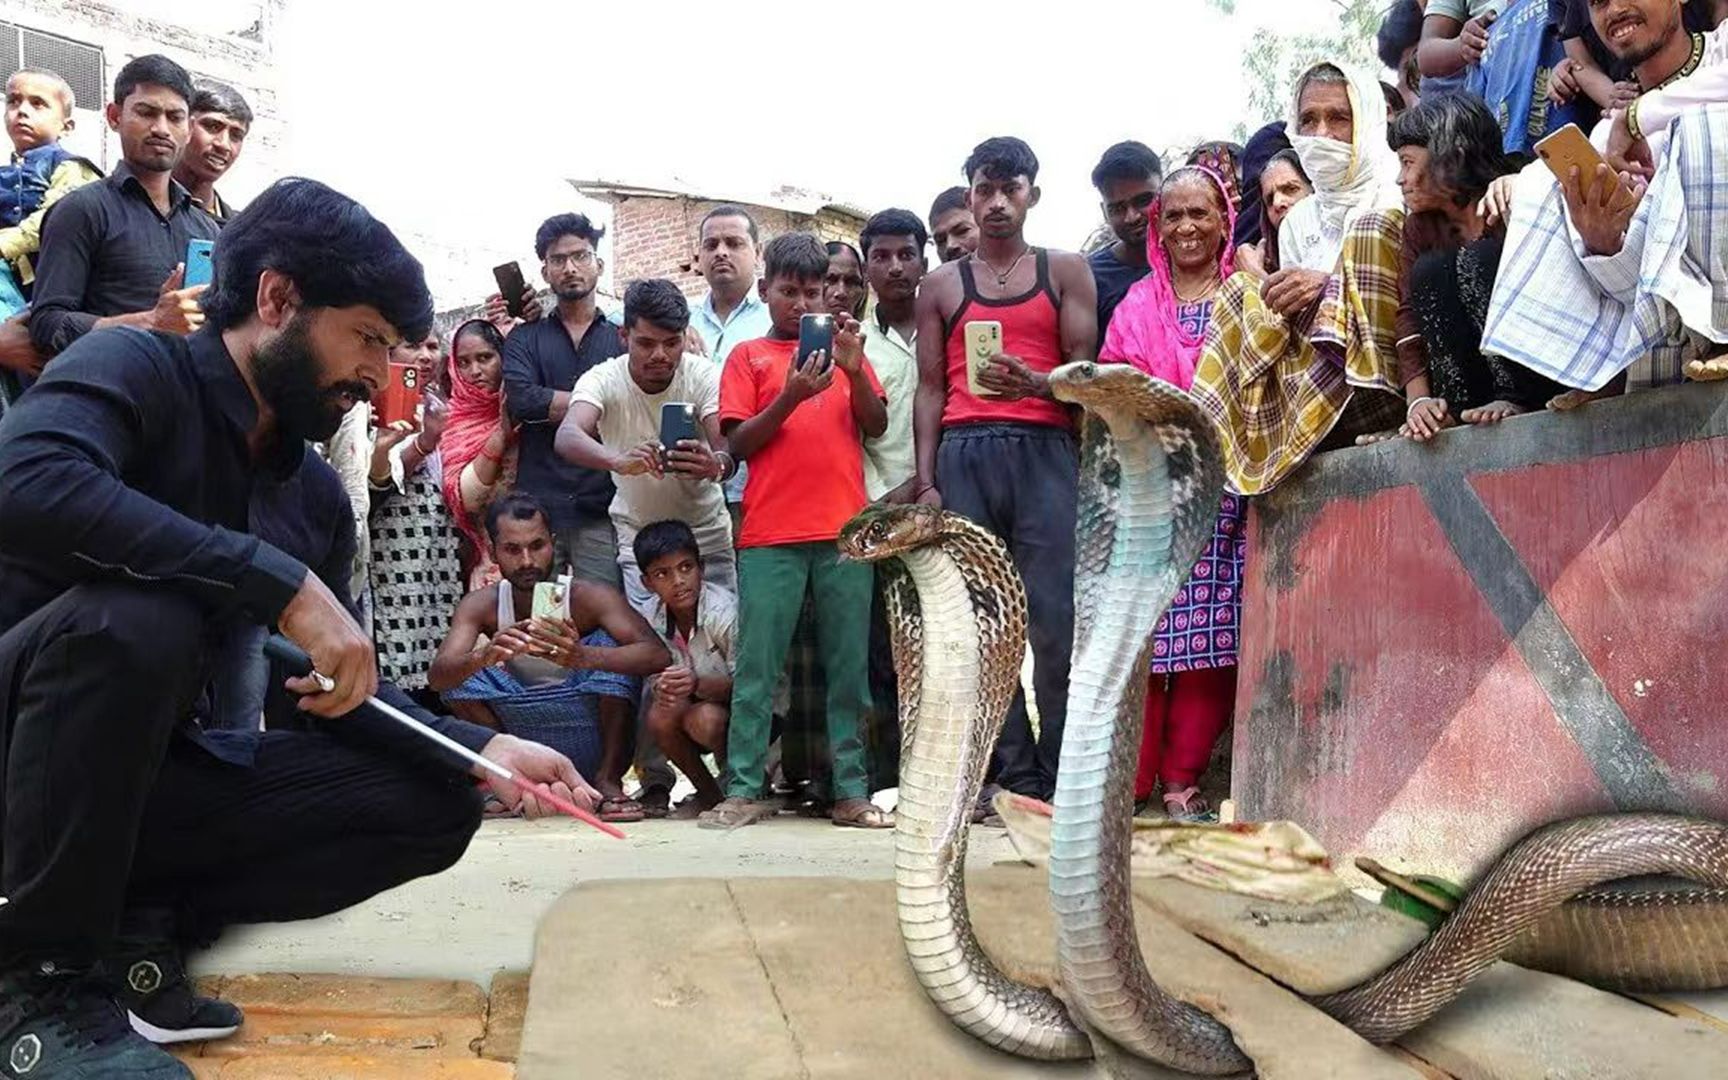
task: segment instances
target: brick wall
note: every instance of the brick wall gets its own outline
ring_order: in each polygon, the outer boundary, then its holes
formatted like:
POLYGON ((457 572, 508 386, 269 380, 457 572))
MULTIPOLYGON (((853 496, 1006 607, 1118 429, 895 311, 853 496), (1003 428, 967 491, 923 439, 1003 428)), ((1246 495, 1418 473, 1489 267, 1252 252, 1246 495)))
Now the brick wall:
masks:
POLYGON ((257 23, 248 33, 206 33, 162 19, 133 14, 118 6, 86 0, 0 0, 0 20, 101 49, 104 63, 104 101, 78 100, 77 127, 67 146, 92 158, 107 171, 121 160, 118 137, 107 131, 101 110, 120 68, 134 56, 159 52, 188 68, 195 75, 231 84, 245 96, 256 117, 240 160, 218 188, 232 202, 242 205, 284 171, 281 165, 286 129, 279 116, 271 30, 287 0, 259 0, 257 23))
MULTIPOLYGON (((636 196, 610 199, 615 210, 608 237, 613 246, 611 269, 613 288, 620 295, 631 281, 661 276, 673 281, 692 299, 705 296, 708 287, 694 267, 698 227, 705 214, 720 203, 701 199, 636 196)), ((830 208, 811 215, 749 205, 763 243, 788 231, 811 231, 824 240, 841 239, 855 243, 863 220, 830 208)))

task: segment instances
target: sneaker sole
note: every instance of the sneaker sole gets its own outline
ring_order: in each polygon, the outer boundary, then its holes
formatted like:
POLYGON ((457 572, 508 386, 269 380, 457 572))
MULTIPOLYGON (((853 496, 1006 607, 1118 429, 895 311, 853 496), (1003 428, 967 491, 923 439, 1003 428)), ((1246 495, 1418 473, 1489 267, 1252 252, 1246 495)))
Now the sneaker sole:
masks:
POLYGON ((127 1014, 130 1025, 135 1032, 153 1044, 168 1045, 186 1042, 205 1041, 226 1038, 238 1031, 238 1026, 177 1029, 163 1029, 151 1024, 129 1010, 127 1014))

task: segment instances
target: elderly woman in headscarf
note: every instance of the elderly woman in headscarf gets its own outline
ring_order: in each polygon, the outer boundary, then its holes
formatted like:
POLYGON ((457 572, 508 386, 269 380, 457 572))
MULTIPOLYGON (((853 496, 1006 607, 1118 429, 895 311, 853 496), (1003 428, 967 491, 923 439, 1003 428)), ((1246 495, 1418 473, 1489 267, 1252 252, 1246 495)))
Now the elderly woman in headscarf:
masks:
POLYGON ((1402 216, 1396 161, 1386 142, 1386 112, 1377 79, 1324 62, 1303 73, 1293 95, 1286 129, 1314 192, 1291 209, 1277 232, 1280 269, 1261 282, 1240 274, 1222 290, 1195 377, 1193 394, 1221 425, 1227 479, 1232 491, 1251 495, 1269 490, 1324 445, 1347 445, 1357 434, 1397 427, 1402 418, 1397 372, 1395 320, 1402 216))
MULTIPOLYGON (((1239 636, 1240 586, 1246 545, 1242 500, 1225 495, 1213 537, 1156 627, 1135 792, 1137 803, 1148 803, 1158 793, 1166 814, 1175 820, 1201 820, 1211 813, 1196 784, 1233 709, 1239 636)), ((1184 390, 1191 385, 1216 298, 1233 271, 1234 208, 1225 180, 1210 169, 1189 165, 1166 176, 1148 216, 1148 274, 1132 286, 1112 318, 1099 354, 1101 362, 1125 362, 1184 390)))
POLYGON ((453 334, 449 362, 450 399, 448 416, 440 445, 442 457, 444 498, 457 528, 468 542, 470 555, 466 562, 471 590, 497 582, 497 570, 482 523, 485 509, 497 495, 509 489, 515 474, 516 432, 510 420, 501 388, 504 335, 487 319, 472 319, 459 325, 453 334))

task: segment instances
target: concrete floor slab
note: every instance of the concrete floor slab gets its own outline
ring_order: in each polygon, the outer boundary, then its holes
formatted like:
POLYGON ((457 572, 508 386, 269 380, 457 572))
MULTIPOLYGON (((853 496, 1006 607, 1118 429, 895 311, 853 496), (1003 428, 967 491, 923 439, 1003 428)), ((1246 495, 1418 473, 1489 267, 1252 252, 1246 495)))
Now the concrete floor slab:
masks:
MULTIPOLYGON (((835 828, 830 822, 783 815, 771 821, 729 833, 698 829, 693 822, 646 821, 623 826, 629 838, 621 842, 568 820, 485 822, 461 861, 441 875, 412 882, 333 916, 303 922, 235 928, 211 949, 190 958, 193 973, 233 975, 262 972, 302 972, 467 980, 486 987, 497 972, 530 968, 536 927, 557 898, 582 881, 679 877, 835 877, 885 880, 893 875, 893 832, 835 828)), ((1004 830, 974 829, 968 863, 977 866, 1015 857, 1004 830)))

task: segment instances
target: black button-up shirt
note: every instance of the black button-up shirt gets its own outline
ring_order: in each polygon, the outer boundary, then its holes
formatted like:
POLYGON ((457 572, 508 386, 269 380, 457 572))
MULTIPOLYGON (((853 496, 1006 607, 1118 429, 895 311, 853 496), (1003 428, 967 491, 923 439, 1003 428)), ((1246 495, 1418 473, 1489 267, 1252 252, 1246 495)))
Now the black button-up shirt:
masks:
POLYGON ((177 264, 184 263, 191 239, 216 239, 220 227, 178 182, 170 181, 170 211, 164 216, 124 162, 108 177, 85 185, 58 201, 44 217, 30 320, 31 338, 40 353, 53 357, 91 329, 99 318, 145 311, 155 307, 162 284, 177 264))
MULTIPOLYGON (((271 625, 302 585, 309 564, 351 611, 346 584, 355 544, 352 511, 335 473, 301 443, 285 444, 256 461, 248 445, 258 408, 217 332, 209 330, 187 337, 112 327, 77 340, 0 419, 0 635, 81 581, 117 578, 174 589, 197 599, 210 613, 213 641, 238 620, 271 625)), ((383 717, 356 713, 331 728, 410 756, 461 766, 459 761, 383 717)), ((453 720, 432 718, 393 687, 381 687, 379 695, 475 750, 495 733, 453 720)), ((187 732, 215 754, 238 765, 251 761, 255 733, 187 732)), ((274 693, 268 711, 279 721, 286 698, 274 693)))
POLYGON ((624 352, 617 327, 598 312, 577 346, 554 311, 536 322, 519 325, 505 341, 502 378, 512 419, 522 424, 516 488, 534 496, 546 506, 553 530, 562 530, 606 518, 615 489, 609 473, 567 463, 553 449, 557 426, 548 419, 554 392, 571 392, 578 377, 596 365, 624 352))

